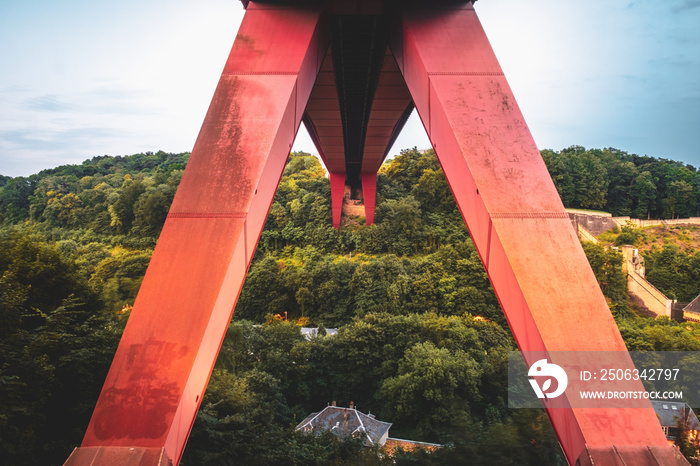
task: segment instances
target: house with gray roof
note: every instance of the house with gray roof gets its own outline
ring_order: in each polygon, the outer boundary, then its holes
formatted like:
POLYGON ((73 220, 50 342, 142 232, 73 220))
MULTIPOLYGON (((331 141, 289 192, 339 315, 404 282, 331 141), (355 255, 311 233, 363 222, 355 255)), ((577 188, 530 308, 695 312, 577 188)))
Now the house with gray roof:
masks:
POLYGON ((687 403, 662 400, 652 400, 651 403, 659 420, 663 431, 666 437, 670 441, 674 441, 679 432, 679 423, 683 423, 688 430, 697 432, 700 428, 700 422, 690 406, 687 403))
POLYGON ((329 431, 342 439, 349 437, 358 436, 363 439, 364 445, 382 447, 388 438, 388 431, 392 424, 377 420, 370 414, 365 414, 357 410, 351 401, 349 408, 339 407, 334 402, 320 412, 312 413, 298 425, 295 430, 307 433, 320 433, 329 431))
POLYGON ((700 322, 700 295, 698 295, 693 301, 683 308, 683 316, 685 320, 690 321, 696 322, 700 322))

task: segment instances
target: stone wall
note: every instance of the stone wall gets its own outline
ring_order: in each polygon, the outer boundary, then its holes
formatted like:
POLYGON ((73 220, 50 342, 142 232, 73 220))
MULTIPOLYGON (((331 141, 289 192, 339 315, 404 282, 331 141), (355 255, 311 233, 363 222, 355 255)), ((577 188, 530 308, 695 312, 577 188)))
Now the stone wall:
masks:
POLYGON ((606 231, 612 229, 616 226, 611 214, 603 212, 595 212, 583 211, 572 209, 566 209, 571 221, 577 231, 580 225, 593 235, 594 237, 606 231))
POLYGON ((673 301, 669 299, 659 290, 646 280, 645 273, 644 259, 639 253, 638 249, 628 245, 623 245, 619 249, 624 258, 623 267, 624 272, 627 273, 628 285, 628 292, 633 295, 634 301, 648 310, 648 313, 657 317, 664 315, 671 318, 673 301))
POLYGON ((578 224, 578 236, 580 241, 597 243, 599 242, 597 238, 592 234, 584 227, 580 224, 578 224))
MULTIPOLYGON (((673 317, 672 307, 674 302, 669 299, 659 290, 646 280, 644 262, 637 249, 630 246, 621 246, 620 251, 624 257, 623 268, 628 278, 628 290, 635 302, 643 308, 643 313, 650 316, 664 316, 673 317)), ((629 217, 618 217, 614 218, 608 214, 573 210, 567 209, 571 220, 578 233, 580 240, 598 242, 596 236, 617 226, 624 226, 631 220, 636 226, 643 226, 685 224, 700 224, 700 218, 678 219, 670 221, 629 219, 629 217)))
POLYGON ((612 219, 617 226, 621 227, 631 223, 633 225, 637 227, 663 226, 684 225, 700 225, 700 217, 696 217, 676 219, 657 220, 655 219, 647 220, 632 218, 626 216, 621 217, 613 217, 612 219))
POLYGON ((643 277, 636 272, 630 267, 628 267, 628 291, 638 297, 643 303, 646 308, 658 317, 665 316, 671 317, 671 311, 672 301, 666 297, 663 293, 656 288, 643 277))
POLYGON ((700 225, 700 217, 696 217, 676 219, 668 219, 664 220, 652 219, 648 220, 632 218, 628 216, 614 217, 609 213, 570 209, 566 209, 574 228, 578 230, 580 225, 594 236, 597 236, 606 231, 618 227, 622 227, 631 224, 637 227, 666 226, 666 227, 678 225, 700 225))

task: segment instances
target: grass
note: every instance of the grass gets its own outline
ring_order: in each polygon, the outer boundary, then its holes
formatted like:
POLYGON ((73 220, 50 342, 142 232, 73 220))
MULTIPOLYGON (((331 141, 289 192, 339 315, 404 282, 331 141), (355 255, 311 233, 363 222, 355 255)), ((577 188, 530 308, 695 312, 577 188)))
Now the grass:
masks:
MULTIPOLYGON (((670 244, 675 245, 681 250, 692 252, 700 250, 700 226, 675 226, 668 228, 663 226, 639 227, 640 236, 635 246, 640 249, 640 252, 662 249, 664 245, 670 244)), ((609 230, 597 236, 600 242, 607 245, 614 245, 619 233, 612 230, 609 230)))

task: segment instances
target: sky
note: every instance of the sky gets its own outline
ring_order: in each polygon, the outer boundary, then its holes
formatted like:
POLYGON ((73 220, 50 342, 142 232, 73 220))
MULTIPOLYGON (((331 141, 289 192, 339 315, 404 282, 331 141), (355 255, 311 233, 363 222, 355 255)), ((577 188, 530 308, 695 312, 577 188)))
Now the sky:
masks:
MULTIPOLYGON (((46 168, 75 163, 100 155, 127 155, 148 151, 186 152, 191 150, 244 12, 239 0, 51 0, 0 0, 0 175, 26 176, 46 168)), ((590 0, 585 2, 554 0, 480 0, 474 5, 539 148, 559 150, 575 144, 590 148, 614 147, 628 152, 677 160, 700 167, 700 0, 590 0)), ((415 146, 422 150, 430 146, 419 119, 413 114, 390 154, 415 146)), ((303 128, 293 149, 317 152, 303 128)))

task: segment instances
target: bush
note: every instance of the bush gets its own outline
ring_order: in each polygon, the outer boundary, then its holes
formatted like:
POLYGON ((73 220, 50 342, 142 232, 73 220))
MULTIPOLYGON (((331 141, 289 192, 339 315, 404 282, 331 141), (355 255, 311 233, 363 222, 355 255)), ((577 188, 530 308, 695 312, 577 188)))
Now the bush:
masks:
POLYGON ((631 226, 622 227, 620 234, 616 237, 615 244, 616 246, 627 245, 635 245, 639 239, 640 233, 635 227, 631 226))

